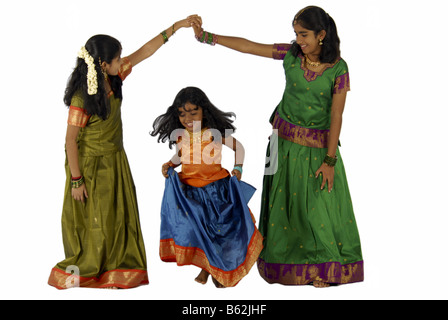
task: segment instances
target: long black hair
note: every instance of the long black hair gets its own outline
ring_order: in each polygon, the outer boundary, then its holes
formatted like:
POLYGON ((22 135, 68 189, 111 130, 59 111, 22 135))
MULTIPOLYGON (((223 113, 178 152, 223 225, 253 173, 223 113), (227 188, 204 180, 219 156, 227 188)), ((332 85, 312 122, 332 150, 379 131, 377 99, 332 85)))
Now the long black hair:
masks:
POLYGON ((151 137, 159 135, 158 142, 162 141, 163 143, 170 139, 169 144, 170 150, 176 142, 170 140, 171 133, 178 129, 184 129, 184 128, 179 119, 179 108, 184 108, 187 103, 195 105, 202 108, 203 116, 202 126, 208 128, 218 130, 225 137, 227 133, 225 129, 234 131, 236 129, 233 125, 232 117, 236 117, 233 112, 223 112, 213 105, 207 96, 201 89, 194 87, 186 87, 178 93, 172 105, 167 109, 166 113, 157 117, 153 124, 154 131, 150 132, 151 137))
MULTIPOLYGON (((308 6, 297 13, 293 21, 293 26, 297 24, 306 29, 314 31, 315 37, 320 31, 325 30, 326 34, 323 43, 320 55, 320 61, 324 63, 334 63, 340 56, 340 40, 338 36, 336 25, 332 17, 325 12, 322 8, 315 6, 308 6)), ((294 41, 291 48, 292 53, 296 58, 299 54, 304 55, 299 45, 294 41)))
MULTIPOLYGON (((89 39, 84 47, 93 59, 97 75, 98 88, 96 95, 88 95, 88 90, 87 81, 88 67, 84 59, 78 57, 76 66, 70 77, 65 91, 64 100, 65 105, 70 106, 73 95, 80 92, 85 103, 84 107, 88 115, 97 115, 105 121, 110 113, 110 106, 107 98, 108 94, 105 89, 105 79, 102 72, 100 61, 110 64, 112 60, 119 56, 122 48, 120 42, 114 38, 107 35, 95 35, 89 39)), ((118 76, 108 76, 110 80, 111 86, 116 98, 122 99, 122 79, 118 76)))

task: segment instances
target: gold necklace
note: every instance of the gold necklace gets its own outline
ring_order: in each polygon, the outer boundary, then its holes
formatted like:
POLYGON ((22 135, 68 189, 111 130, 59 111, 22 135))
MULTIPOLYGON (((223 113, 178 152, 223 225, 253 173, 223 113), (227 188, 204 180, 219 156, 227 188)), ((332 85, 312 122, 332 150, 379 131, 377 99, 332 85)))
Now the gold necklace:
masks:
POLYGON ((307 55, 305 55, 306 61, 306 63, 310 66, 314 67, 318 67, 322 64, 319 62, 314 62, 309 59, 307 55))

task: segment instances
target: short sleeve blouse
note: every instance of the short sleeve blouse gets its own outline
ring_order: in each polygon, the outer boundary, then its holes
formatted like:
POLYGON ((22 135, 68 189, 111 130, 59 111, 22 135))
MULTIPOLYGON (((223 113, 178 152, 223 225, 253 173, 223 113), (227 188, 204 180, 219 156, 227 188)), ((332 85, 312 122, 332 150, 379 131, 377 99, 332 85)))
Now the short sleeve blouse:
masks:
MULTIPOLYGON (((72 98, 70 107, 69 108, 69 114, 67 123, 70 125, 85 128, 91 116, 86 113, 83 99, 81 95, 75 94, 72 98)), ((123 82, 132 71, 132 65, 128 57, 124 57, 122 65, 120 67, 118 75, 123 82)))
POLYGON ((276 109, 281 118, 293 124, 308 128, 326 130, 330 128, 332 98, 334 94, 344 93, 350 91, 350 82, 348 68, 347 64, 342 58, 338 58, 335 63, 328 65, 325 69, 320 72, 315 72, 307 69, 304 57, 300 54, 295 58, 290 51, 291 45, 285 44, 275 44, 273 51, 273 58, 282 60, 286 78, 286 84, 282 100, 276 109))

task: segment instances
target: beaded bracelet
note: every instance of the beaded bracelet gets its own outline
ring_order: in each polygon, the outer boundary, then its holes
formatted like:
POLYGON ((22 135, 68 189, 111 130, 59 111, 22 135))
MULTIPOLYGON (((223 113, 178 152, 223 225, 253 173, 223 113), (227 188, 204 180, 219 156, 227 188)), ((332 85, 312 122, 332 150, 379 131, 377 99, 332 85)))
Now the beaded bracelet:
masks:
POLYGON ((168 37, 165 30, 161 32, 161 34, 163 38, 164 42, 164 45, 167 41, 168 43, 168 37))
POLYGON ((330 156, 327 154, 325 157, 323 162, 328 165, 328 166, 333 167, 335 166, 338 159, 336 155, 334 158, 330 156))
POLYGON ((78 188, 82 185, 84 184, 84 178, 82 175, 80 178, 76 178, 75 181, 72 177, 71 184, 72 188, 78 188))
POLYGON ((236 166, 232 169, 237 170, 242 174, 243 168, 242 170, 242 166, 236 166))
POLYGON ((201 33, 195 38, 201 43, 206 43, 213 46, 218 42, 218 36, 214 34, 205 31, 201 31, 201 33))

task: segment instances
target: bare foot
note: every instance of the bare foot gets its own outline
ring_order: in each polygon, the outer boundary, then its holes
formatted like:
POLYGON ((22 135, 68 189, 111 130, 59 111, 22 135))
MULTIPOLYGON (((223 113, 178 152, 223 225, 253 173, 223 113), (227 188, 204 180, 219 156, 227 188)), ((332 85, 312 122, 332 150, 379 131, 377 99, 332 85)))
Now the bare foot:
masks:
POLYGON ((206 284, 210 275, 207 271, 203 270, 202 270, 199 275, 195 278, 195 281, 201 284, 206 284))
POLYGON ((313 281, 313 286, 317 288, 326 288, 331 286, 329 285, 331 284, 320 281, 313 281))
POLYGON ((225 286, 218 282, 216 279, 212 278, 212 279, 214 283, 217 288, 225 288, 225 286))

